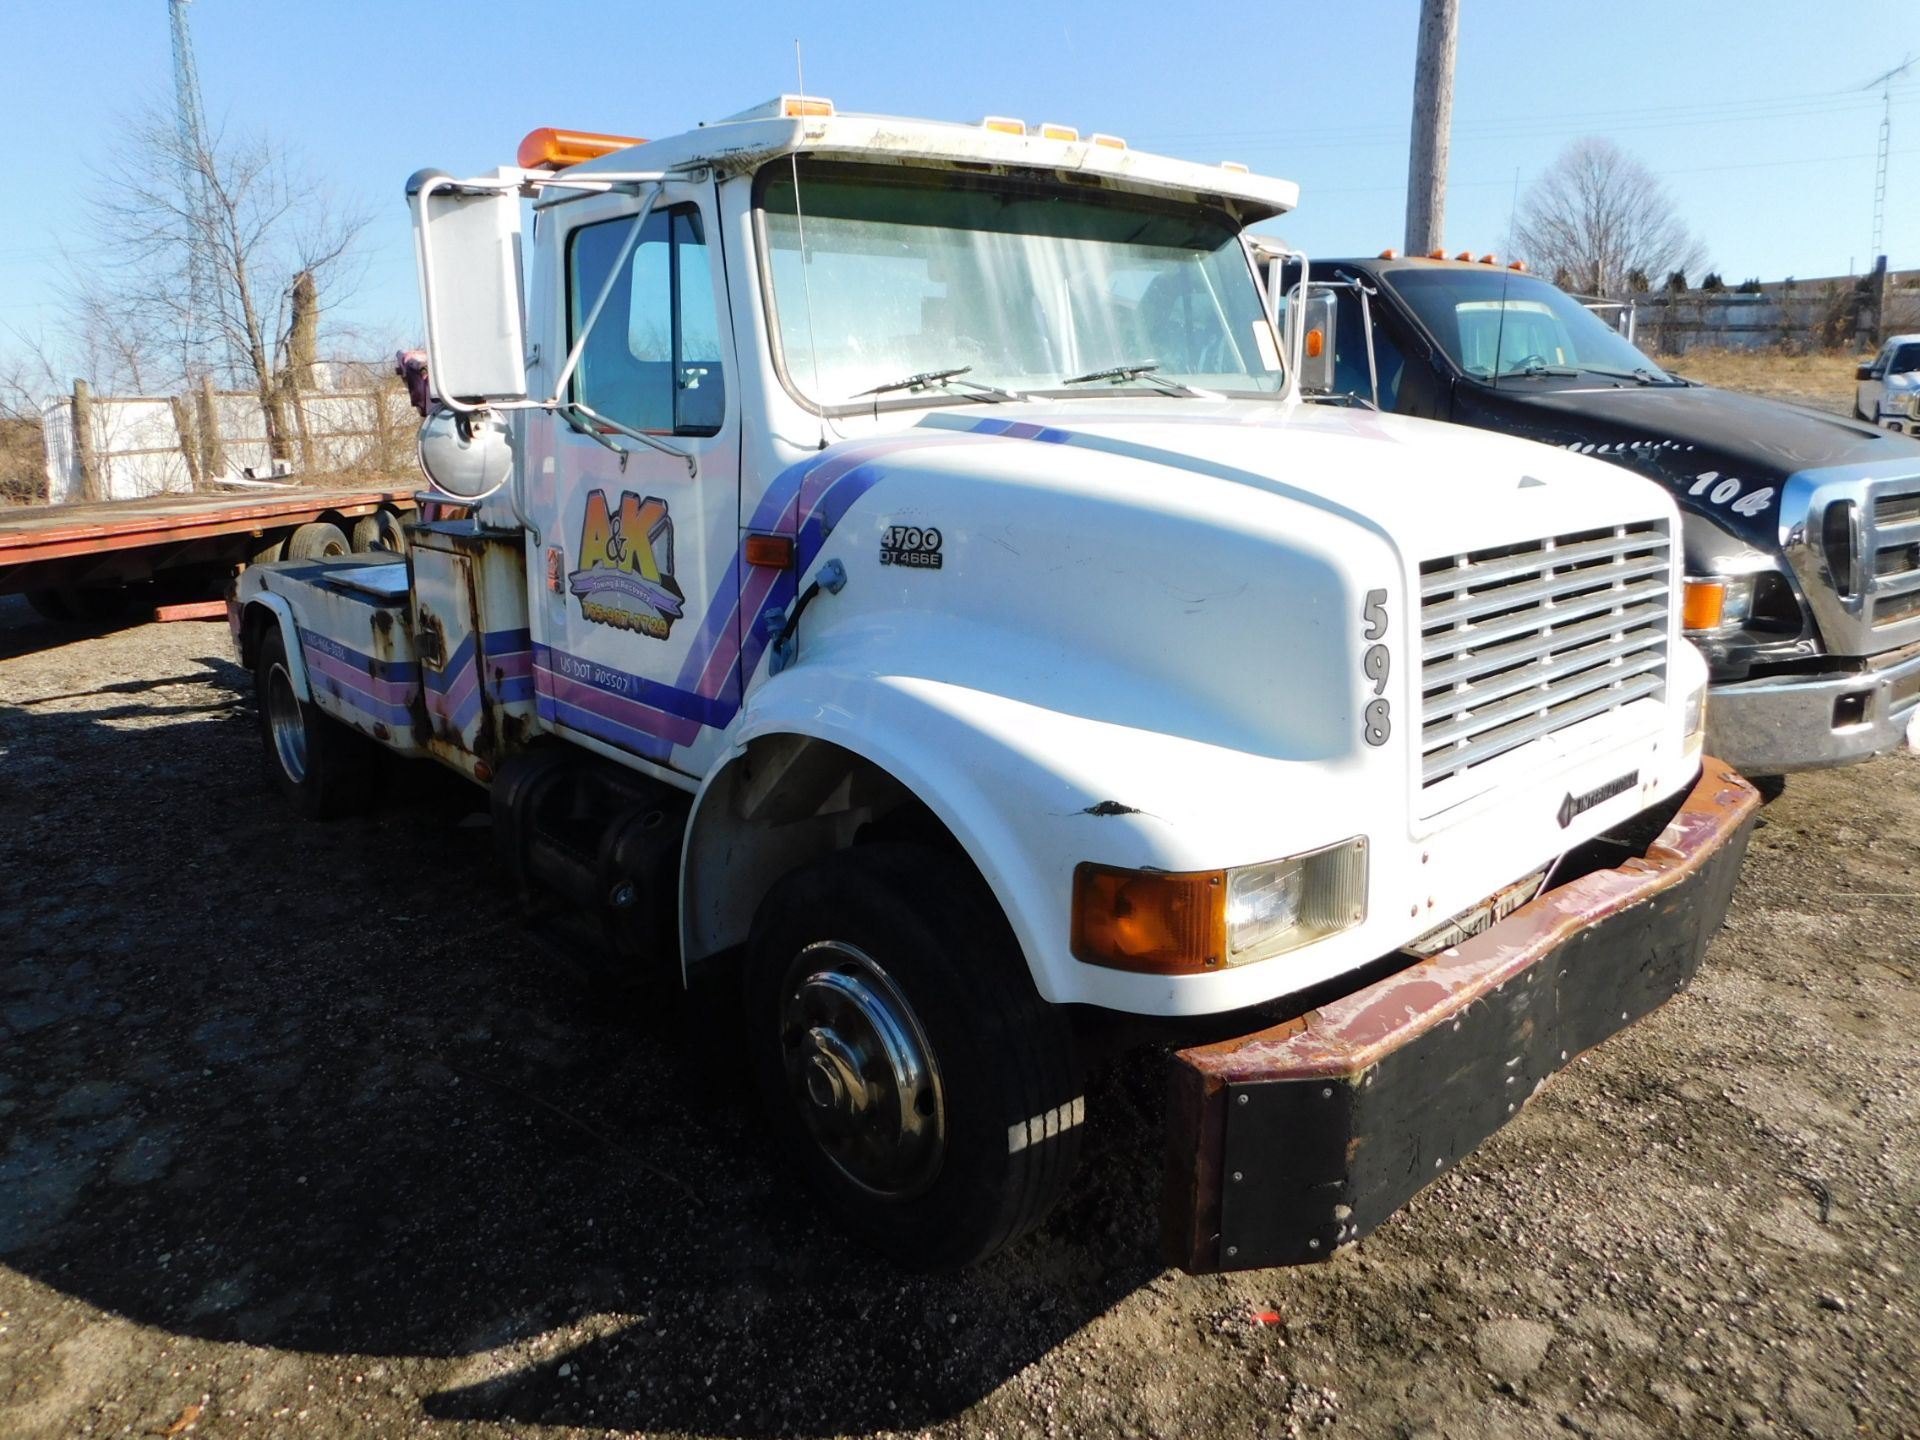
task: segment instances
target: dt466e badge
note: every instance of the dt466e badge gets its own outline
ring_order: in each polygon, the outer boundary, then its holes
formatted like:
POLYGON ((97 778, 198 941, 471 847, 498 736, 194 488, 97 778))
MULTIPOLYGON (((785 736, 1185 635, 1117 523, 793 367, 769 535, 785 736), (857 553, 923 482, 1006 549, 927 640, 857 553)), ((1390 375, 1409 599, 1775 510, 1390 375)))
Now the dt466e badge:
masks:
POLYGON ((610 512, 605 493, 596 489, 588 494, 584 509, 579 551, 581 565, 568 576, 570 590, 580 599, 582 615, 589 621, 637 631, 655 639, 667 639, 673 622, 684 614, 684 595, 673 575, 673 525, 666 502, 656 497, 641 498, 632 492, 623 493, 617 514, 610 512))

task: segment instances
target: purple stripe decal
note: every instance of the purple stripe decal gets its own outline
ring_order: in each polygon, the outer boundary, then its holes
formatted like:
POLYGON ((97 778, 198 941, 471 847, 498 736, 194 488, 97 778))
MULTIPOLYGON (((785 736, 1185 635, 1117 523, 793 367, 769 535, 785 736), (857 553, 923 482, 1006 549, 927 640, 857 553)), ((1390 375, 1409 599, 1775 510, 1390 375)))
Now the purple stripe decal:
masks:
POLYGON ((440 694, 429 691, 427 697, 428 710, 451 716, 460 711, 468 701, 478 694, 478 669, 469 662, 440 694))
POLYGON ((538 665, 535 674, 544 680, 541 690, 556 700, 633 729, 668 739, 678 745, 690 744, 700 734, 700 722, 679 717, 638 701, 608 693, 584 682, 570 678, 545 665, 538 665))
POLYGON ((538 714, 547 722, 564 725, 656 761, 665 762, 671 758, 672 744, 644 730, 638 730, 598 714, 543 695, 538 700, 538 714))
POLYGON ((391 704, 373 697, 334 677, 325 677, 314 688, 316 695, 324 695, 344 707, 355 710, 372 720, 405 727, 411 726, 414 717, 408 707, 391 704))
POLYGON ((411 701, 418 689, 417 684, 405 681, 378 679, 311 645, 303 643, 302 649, 310 674, 324 675, 374 700, 405 705, 411 701))
POLYGON ((524 677, 531 674, 533 661, 531 649, 505 654, 488 654, 487 669, 496 680, 524 677))

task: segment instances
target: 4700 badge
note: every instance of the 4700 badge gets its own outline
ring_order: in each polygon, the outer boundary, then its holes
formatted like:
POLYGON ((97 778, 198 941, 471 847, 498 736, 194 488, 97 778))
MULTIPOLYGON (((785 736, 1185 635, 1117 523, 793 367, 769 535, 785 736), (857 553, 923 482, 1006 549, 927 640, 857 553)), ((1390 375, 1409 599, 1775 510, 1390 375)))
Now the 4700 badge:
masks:
POLYGON ((888 526, 882 537, 879 555, 880 564, 927 569, 942 569, 942 534, 938 528, 904 525, 888 526))

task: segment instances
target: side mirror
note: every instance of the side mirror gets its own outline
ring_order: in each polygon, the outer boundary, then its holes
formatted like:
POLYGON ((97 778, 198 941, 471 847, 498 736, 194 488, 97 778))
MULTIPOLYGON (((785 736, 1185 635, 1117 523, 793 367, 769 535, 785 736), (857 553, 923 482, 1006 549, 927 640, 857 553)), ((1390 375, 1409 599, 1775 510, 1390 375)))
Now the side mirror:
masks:
POLYGON ((440 171, 420 171, 409 180, 407 190, 414 223, 421 298, 428 348, 428 371, 435 395, 465 406, 526 398, 526 354, 521 277, 521 203, 517 188, 465 188, 440 171))
POLYGON ((1310 293, 1300 308, 1298 323, 1306 329, 1302 346, 1299 382, 1302 392, 1323 394, 1332 393, 1335 387, 1335 334, 1338 315, 1338 297, 1331 292, 1310 293))
POLYGON ((1857 367, 1855 374, 1857 381, 1865 381, 1877 378, 1871 364, 1865 364, 1857 367))

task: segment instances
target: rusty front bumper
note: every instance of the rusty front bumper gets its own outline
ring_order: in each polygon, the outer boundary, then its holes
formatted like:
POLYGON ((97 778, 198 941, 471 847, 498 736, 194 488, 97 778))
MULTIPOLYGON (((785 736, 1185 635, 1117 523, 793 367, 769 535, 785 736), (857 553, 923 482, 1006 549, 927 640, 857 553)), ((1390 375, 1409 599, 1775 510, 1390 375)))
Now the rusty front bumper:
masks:
POLYGON ((1476 937, 1291 1021, 1232 1040, 1176 1054, 1169 1100, 1170 1155, 1165 1234, 1169 1261, 1196 1273, 1323 1260, 1365 1234, 1515 1115, 1542 1083, 1576 1056, 1662 1004, 1690 980, 1729 903, 1759 796, 1733 769, 1709 757, 1692 792, 1644 855, 1562 884, 1476 937))

